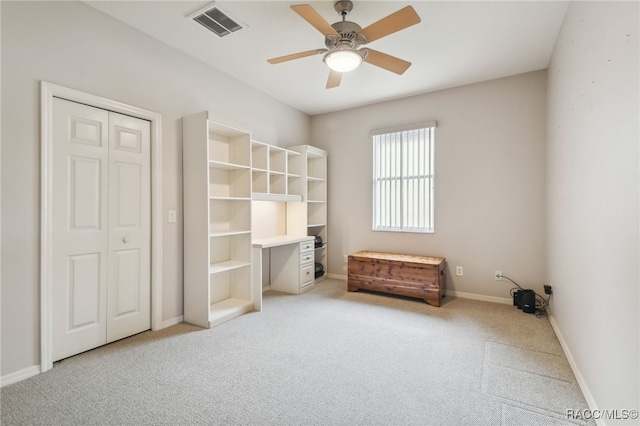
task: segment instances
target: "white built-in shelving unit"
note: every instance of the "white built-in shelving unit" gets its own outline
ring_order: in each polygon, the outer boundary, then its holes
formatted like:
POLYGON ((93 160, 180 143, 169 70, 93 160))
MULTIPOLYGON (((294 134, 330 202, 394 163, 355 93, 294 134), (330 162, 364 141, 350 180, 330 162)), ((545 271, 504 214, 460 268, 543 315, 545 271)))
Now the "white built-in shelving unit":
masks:
POLYGON ((261 310, 262 292, 261 278, 262 270, 261 261, 253 262, 253 253, 260 253, 263 248, 287 245, 287 249, 279 248, 274 256, 276 267, 272 273, 278 285, 286 285, 282 290, 297 293, 313 288, 314 262, 322 263, 327 269, 327 151, 307 145, 284 148, 253 140, 250 129, 246 126, 206 112, 183 117, 184 251, 184 321, 209 328, 253 310, 261 310), (278 237, 287 241, 269 241, 260 243, 252 240, 252 205, 254 200, 286 202, 286 235, 278 237), (323 244, 317 248, 309 236, 321 236, 323 244), (294 250, 286 256, 287 262, 280 262, 277 257, 286 250, 294 250))
POLYGON ((251 160, 253 147, 250 130, 243 126, 205 112, 183 117, 184 250, 184 321, 204 327, 211 327, 255 309, 261 309, 261 292, 252 288, 251 271, 252 254, 251 233, 251 205, 253 173, 251 160))
POLYGON ((306 220, 307 235, 312 236, 320 236, 322 239, 322 246, 315 248, 314 253, 315 262, 321 263, 324 267, 326 277, 327 265, 327 186, 327 152, 321 149, 308 145, 300 145, 287 148, 293 151, 300 153, 301 157, 300 162, 301 185, 303 205, 302 208, 304 221, 306 220))

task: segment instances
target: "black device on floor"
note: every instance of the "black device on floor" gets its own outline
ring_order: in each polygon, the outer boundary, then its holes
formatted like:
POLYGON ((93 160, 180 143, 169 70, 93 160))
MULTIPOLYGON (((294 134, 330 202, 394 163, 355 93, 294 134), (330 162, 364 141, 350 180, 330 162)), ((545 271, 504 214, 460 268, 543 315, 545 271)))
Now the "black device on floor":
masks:
POLYGON ((517 307, 518 309, 522 309, 521 298, 522 300, 522 294, 523 290, 518 290, 513 293, 513 305, 517 307))
POLYGON ((522 290, 521 300, 522 308, 523 312, 532 314, 535 313, 536 307, 535 296, 535 292, 532 290, 522 290))
POLYGON ((513 293, 513 305, 517 307, 518 309, 522 309, 524 313, 529 313, 533 314, 536 310, 535 293, 533 290, 524 290, 520 289, 513 293))

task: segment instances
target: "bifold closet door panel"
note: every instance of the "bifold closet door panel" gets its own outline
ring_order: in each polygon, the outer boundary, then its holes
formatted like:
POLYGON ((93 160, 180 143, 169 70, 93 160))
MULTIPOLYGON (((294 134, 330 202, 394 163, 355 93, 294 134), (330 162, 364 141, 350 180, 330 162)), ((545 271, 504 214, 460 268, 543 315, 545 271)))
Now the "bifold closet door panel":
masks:
POLYGON ((53 199, 53 276, 52 285, 53 319, 53 361, 57 360, 106 344, 106 325, 108 246, 108 159, 109 155, 108 138, 108 127, 109 113, 103 110, 55 98, 53 112, 53 139, 54 143, 52 179, 53 199))
POLYGON ((150 181, 150 122, 124 115, 111 112, 109 118, 109 257, 107 317, 107 343, 150 329, 150 296, 151 290, 150 267, 151 216, 150 181))

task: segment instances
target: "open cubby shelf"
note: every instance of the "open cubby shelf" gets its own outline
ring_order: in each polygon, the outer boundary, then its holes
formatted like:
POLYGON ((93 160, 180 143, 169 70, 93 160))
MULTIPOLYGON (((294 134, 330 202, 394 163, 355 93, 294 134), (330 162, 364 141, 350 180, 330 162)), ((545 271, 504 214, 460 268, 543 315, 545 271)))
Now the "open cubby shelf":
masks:
POLYGON ((252 198, 260 200, 291 201, 302 201, 300 180, 302 179, 300 161, 300 153, 284 148, 253 140, 252 145, 252 158, 251 162, 252 172, 252 198))

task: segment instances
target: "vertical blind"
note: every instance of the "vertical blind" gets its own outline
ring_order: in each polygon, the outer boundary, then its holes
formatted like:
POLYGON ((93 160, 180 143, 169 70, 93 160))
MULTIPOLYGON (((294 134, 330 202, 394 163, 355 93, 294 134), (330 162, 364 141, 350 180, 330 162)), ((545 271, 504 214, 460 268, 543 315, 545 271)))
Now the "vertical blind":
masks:
POLYGON ((436 122, 429 122, 407 129, 392 129, 372 132, 374 158, 373 171, 373 230, 382 231, 434 233, 434 208, 433 204, 434 182, 434 137, 436 122))

